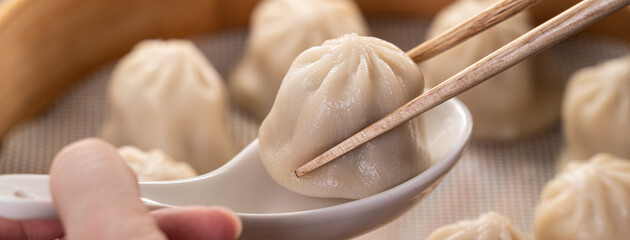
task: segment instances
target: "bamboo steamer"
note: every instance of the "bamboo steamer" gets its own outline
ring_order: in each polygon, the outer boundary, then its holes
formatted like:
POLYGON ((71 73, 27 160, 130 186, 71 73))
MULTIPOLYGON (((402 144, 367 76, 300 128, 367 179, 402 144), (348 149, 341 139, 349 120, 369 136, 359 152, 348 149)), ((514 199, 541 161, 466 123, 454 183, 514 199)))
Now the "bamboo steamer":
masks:
MULTIPOLYGON (((143 39, 185 37, 189 35, 235 27, 244 27, 248 22, 249 14, 257 1, 252 0, 50 0, 10 0, 0 5, 0 138, 22 121, 35 114, 70 87, 85 75, 106 62, 114 60, 129 51, 134 44, 143 39)), ((392 15, 403 18, 411 16, 429 18, 453 0, 427 0, 421 1, 399 0, 358 0, 359 5, 367 16, 392 15)), ((590 27, 584 34, 603 34, 630 42, 630 11, 621 11, 590 27)), ((579 1, 573 0, 548 0, 540 3, 532 9, 536 22, 541 23, 579 1)))

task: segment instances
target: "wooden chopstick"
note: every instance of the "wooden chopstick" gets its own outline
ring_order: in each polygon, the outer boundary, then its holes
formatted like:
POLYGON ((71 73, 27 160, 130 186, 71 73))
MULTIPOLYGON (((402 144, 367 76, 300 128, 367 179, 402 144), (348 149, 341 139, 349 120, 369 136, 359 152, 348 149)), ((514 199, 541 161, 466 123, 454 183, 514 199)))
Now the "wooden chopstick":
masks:
POLYGON ((342 142, 296 170, 295 174, 299 177, 329 162, 368 141, 380 135, 461 93, 481 83, 491 77, 527 58, 555 44, 580 31, 590 25, 630 4, 630 0, 585 0, 542 24, 470 66, 381 119, 342 142))
POLYGON ((417 63, 422 62, 460 43, 484 30, 489 28, 501 22, 522 11, 531 7, 541 0, 503 0, 496 3, 465 21, 455 26, 435 37, 417 46, 405 53, 417 63))

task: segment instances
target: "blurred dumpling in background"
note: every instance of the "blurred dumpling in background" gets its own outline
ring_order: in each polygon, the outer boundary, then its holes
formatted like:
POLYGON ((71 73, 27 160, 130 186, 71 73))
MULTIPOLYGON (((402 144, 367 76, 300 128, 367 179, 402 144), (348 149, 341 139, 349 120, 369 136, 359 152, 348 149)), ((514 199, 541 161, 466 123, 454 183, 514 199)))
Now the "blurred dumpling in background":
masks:
POLYGON ((630 232, 630 161, 607 154, 597 154, 587 162, 574 162, 568 165, 566 169, 549 182, 545 186, 535 212, 534 223, 535 240, 591 240, 595 239, 618 240, 628 239, 630 232))
MULTIPOLYGON (((489 79, 485 82, 457 96, 470 110, 474 120, 473 135, 474 139, 491 140, 510 140, 520 137, 531 135, 547 128, 556 123, 559 116, 562 86, 562 82, 558 79, 547 79, 538 75, 546 76, 550 71, 543 71, 543 67, 537 68, 536 61, 546 60, 539 56, 535 61, 531 58, 524 61, 489 79)), ((514 16, 446 51, 426 61, 423 68, 428 86, 433 87, 532 29, 529 13, 524 12, 514 16)), ((491 0, 460 0, 443 9, 434 19, 428 31, 428 38, 434 37, 466 20, 470 17, 484 10, 497 1, 491 0)))
POLYGON ((283 187, 307 196, 357 199, 381 192, 419 174, 431 165, 427 150, 422 116, 415 118, 351 151, 298 179, 294 172, 299 167, 338 143, 423 93, 424 81, 420 69, 403 51, 390 43, 376 38, 349 34, 326 42, 321 46, 310 48, 297 57, 283 81, 272 109, 259 128, 260 151, 263 164, 270 176, 283 187))
POLYGON ((353 0, 265 0, 258 5, 252 14, 249 36, 244 56, 229 80, 229 86, 233 98, 238 105, 261 120, 267 115, 274 101, 282 80, 294 59, 302 52, 311 47, 320 45, 326 40, 339 37, 348 33, 356 33, 360 35, 368 35, 368 30, 360 11, 353 0))
POLYGON ((474 220, 466 220, 462 221, 442 227, 434 231, 426 240, 529 240, 531 238, 523 232, 511 224, 510 220, 503 216, 494 212, 489 212, 474 220))
POLYGON ((155 149, 145 152, 137 148, 130 146, 124 146, 117 149, 125 161, 137 175, 139 181, 154 181, 173 180, 187 178, 197 176, 196 171, 187 163, 175 160, 170 157, 160 150, 155 149))
POLYGON ((562 121, 566 145, 564 154, 561 158, 560 168, 570 160, 578 160, 585 161, 598 152, 607 152, 623 158, 630 158, 630 56, 610 60, 594 66, 581 69, 573 74, 567 87, 563 103, 562 121))
POLYGON ((176 159, 187 161, 197 172, 206 173, 222 165, 232 157, 236 151, 228 119, 227 90, 222 79, 202 53, 198 50, 192 42, 181 40, 147 40, 136 45, 133 50, 118 63, 109 84, 110 115, 102 130, 103 138, 118 146, 131 145, 144 150, 157 148, 176 159))

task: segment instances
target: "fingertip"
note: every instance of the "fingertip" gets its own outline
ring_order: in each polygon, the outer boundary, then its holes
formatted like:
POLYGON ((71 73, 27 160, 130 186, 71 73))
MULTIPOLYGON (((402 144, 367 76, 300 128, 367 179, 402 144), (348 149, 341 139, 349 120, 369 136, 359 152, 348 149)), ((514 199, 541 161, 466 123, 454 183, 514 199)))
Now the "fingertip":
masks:
POLYGON ((240 236, 242 229, 242 223, 239 217, 229 209, 222 207, 211 207, 194 206, 190 207, 186 207, 163 209, 157 210, 152 213, 162 231, 167 235, 169 239, 212 239, 221 240, 236 239, 240 236))
POLYGON ((209 209, 213 209, 225 215, 225 217, 231 219, 235 224, 235 238, 237 238, 241 236, 243 225, 242 227, 242 222, 239 216, 236 215, 231 209, 221 206, 213 206, 209 209))
POLYGON ((54 158, 51 165, 50 172, 51 189, 55 190, 62 185, 65 188, 70 186, 77 181, 89 181, 96 179, 116 178, 121 182, 137 183, 137 177, 124 161, 118 151, 116 147, 105 141, 97 138, 86 138, 72 143, 61 149, 54 158))
POLYGON ((66 154, 75 150, 78 148, 82 148, 86 147, 93 148, 106 148, 115 149, 112 145, 105 141, 101 139, 97 138, 87 138, 79 140, 78 140, 64 147, 56 156, 60 156, 66 154))
POLYGON ((53 161, 50 172, 50 187, 53 200, 68 235, 82 240, 87 236, 134 236, 158 233, 157 226, 146 208, 140 201, 140 194, 137 182, 137 177, 124 161, 115 147, 100 139, 90 138, 75 142, 62 149, 57 155, 53 161), (120 226, 126 226, 122 230, 120 226))
POLYGON ((110 155, 117 152, 116 148, 107 142, 103 140, 96 138, 86 138, 74 142, 66 146, 59 151, 55 156, 52 163, 51 168, 51 172, 55 170, 62 169, 66 166, 70 164, 75 164, 77 160, 86 159, 91 159, 86 156, 98 154, 101 155, 105 154, 110 155))
MULTIPOLYGON (((206 217, 207 223, 211 225, 212 224, 218 225, 217 228, 223 228, 222 233, 217 235, 222 237, 214 239, 237 239, 241 235, 242 229, 242 221, 232 210, 225 207, 219 206, 212 206, 208 207, 197 207, 206 217)), ((191 210, 195 210, 194 208, 191 210)))

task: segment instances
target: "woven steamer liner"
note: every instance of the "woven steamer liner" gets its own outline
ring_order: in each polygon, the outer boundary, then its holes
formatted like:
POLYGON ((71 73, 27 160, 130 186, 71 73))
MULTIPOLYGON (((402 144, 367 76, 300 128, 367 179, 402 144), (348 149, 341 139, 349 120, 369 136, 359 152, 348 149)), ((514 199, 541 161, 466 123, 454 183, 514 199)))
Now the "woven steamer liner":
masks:
MULTIPOLYGON (((254 1, 236 1, 242 8, 216 1, 199 1, 159 2, 160 7, 142 8, 149 1, 133 1, 133 4, 120 1, 85 1, 78 5, 68 0, 49 0, 45 4, 27 0, 19 0, 0 8, 0 132, 7 133, 1 126, 14 126, 3 141, 4 147, 0 152, 0 173, 23 172, 46 173, 52 155, 62 146, 80 137, 96 136, 106 113, 107 102, 104 91, 115 59, 125 53, 140 38, 161 36, 168 37, 193 36, 193 40, 209 58, 224 78, 231 71, 244 46, 246 15, 254 1), (135 12, 140 15, 130 19, 146 19, 122 29, 92 28, 109 23, 117 27, 122 20, 117 19, 135 12), (18 127, 14 124, 38 107, 42 103, 52 103, 52 107, 18 127), (67 12, 58 19, 71 17, 72 21, 52 21, 61 9, 67 12), (26 106, 29 110, 17 111, 9 106, 26 106), (76 31, 88 36, 69 35, 76 31), (63 92, 63 97, 50 100, 63 92), (116 9, 112 13, 102 9, 116 9), (41 31, 27 30, 45 28, 41 31), (198 19, 209 20, 200 23, 198 19), (63 47, 60 51, 55 46, 63 47)), ((505 215, 526 232, 530 230, 533 209, 543 184, 553 176, 553 163, 563 140, 557 128, 532 138, 510 143, 474 142, 465 156, 433 194, 400 219, 360 238, 365 239, 421 239, 439 226, 463 219, 473 219, 485 211, 494 210, 505 215)), ((587 35, 569 40, 551 49, 551 55, 559 68, 565 81, 575 69, 623 54, 630 54, 630 37, 621 34, 630 34, 619 21, 630 23, 630 10, 589 29, 587 35)), ((367 14, 373 34, 392 42, 406 51, 423 39, 428 17, 445 4, 439 1, 430 2, 420 8, 411 8, 406 1, 388 1, 388 6, 379 6, 377 0, 359 2, 367 14), (425 18, 380 18, 382 14, 400 13, 425 18)), ((233 108, 231 118, 239 145, 243 146, 255 137, 257 124, 240 111, 233 108)), ((571 1, 544 1, 533 10, 539 22, 571 5, 571 1)))

